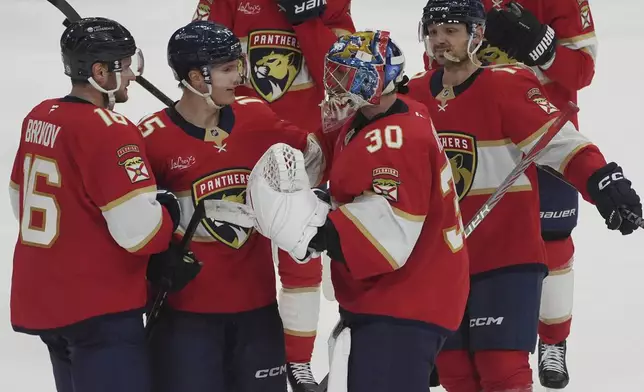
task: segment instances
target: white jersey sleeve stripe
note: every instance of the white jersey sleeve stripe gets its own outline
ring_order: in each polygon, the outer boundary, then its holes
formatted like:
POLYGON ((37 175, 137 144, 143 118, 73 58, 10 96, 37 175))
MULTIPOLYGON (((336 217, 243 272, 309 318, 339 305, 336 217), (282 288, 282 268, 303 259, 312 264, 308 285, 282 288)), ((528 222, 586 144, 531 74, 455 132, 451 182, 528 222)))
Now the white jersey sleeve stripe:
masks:
POLYGON ((154 191, 142 192, 139 190, 132 192, 118 200, 125 200, 116 204, 110 203, 111 207, 108 209, 101 208, 103 216, 107 223, 109 232, 118 245, 130 252, 136 252, 145 246, 156 234, 159 230, 163 222, 162 206, 156 201, 156 186, 145 188, 149 191, 151 187, 154 191))
POLYGON ((420 235, 421 230, 424 223, 425 217, 413 216, 413 220, 407 219, 406 214, 397 213, 383 196, 372 194, 363 194, 350 203, 344 204, 339 208, 342 212, 383 256, 395 270, 403 266, 409 257, 420 235))

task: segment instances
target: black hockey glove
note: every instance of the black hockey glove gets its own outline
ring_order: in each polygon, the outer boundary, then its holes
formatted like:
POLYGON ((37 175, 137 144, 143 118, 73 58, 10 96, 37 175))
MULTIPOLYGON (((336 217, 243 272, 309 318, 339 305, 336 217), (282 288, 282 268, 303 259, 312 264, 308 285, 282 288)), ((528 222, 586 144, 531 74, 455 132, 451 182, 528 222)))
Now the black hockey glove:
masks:
POLYGON ((196 277, 202 268, 202 264, 196 259, 191 251, 183 251, 178 244, 172 243, 169 248, 165 251, 151 256, 147 268, 147 279, 151 282, 154 287, 172 292, 178 291, 182 289, 192 280, 196 277))
POLYGON ((504 10, 491 9, 487 14, 486 21, 485 38, 491 45, 499 48, 518 61, 530 66, 539 66, 548 67, 554 59, 556 47, 556 39, 554 30, 548 24, 543 24, 531 13, 515 2, 510 2, 504 10))
POLYGON ((287 20, 293 25, 298 25, 310 19, 314 19, 322 16, 326 8, 327 0, 276 0, 281 11, 283 11, 286 15, 287 20))
POLYGON ((611 162, 591 175, 587 182, 587 189, 600 214, 604 217, 607 227, 611 230, 618 230, 624 235, 631 234, 638 226, 627 220, 623 219, 620 213, 620 208, 626 208, 639 216, 642 216, 642 206, 640 198, 631 186, 631 182, 623 176, 623 171, 616 163, 611 162))
POLYGON ((171 192, 160 188, 157 192, 156 199, 162 206, 166 208, 173 222, 173 232, 176 230, 180 222, 181 214, 181 210, 179 202, 176 196, 171 192))

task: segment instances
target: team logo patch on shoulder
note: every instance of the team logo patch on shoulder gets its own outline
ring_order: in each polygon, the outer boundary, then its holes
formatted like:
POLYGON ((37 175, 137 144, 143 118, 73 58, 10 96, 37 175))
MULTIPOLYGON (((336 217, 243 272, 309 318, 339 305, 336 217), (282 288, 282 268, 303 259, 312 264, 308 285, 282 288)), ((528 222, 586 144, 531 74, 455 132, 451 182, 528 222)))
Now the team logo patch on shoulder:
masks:
POLYGON ((248 56, 251 66, 251 83, 258 94, 268 102, 273 102, 282 97, 291 86, 302 68, 303 58, 296 34, 292 32, 277 30, 261 30, 251 32, 248 38, 248 56))
POLYGON ((478 158, 477 155, 476 141, 474 136, 465 133, 455 132, 439 132, 438 134, 442 145, 451 167, 454 182, 459 199, 462 200, 471 189, 476 171, 478 158))
POLYGON ((559 111, 559 109, 551 103, 550 103, 548 99, 544 97, 539 88, 533 88, 528 91, 527 95, 528 99, 532 101, 538 105, 542 110, 548 114, 551 114, 559 111))
POLYGON ((581 20, 582 30, 586 30, 592 26, 592 22, 591 18, 590 9, 588 4, 586 4, 580 7, 580 14, 581 20))
POLYGON ((199 3, 198 7, 193 16, 193 20, 207 21, 209 19, 210 13, 210 6, 205 4, 204 4, 199 3))
MULTIPOLYGON (((215 172, 203 177, 193 183, 192 192, 193 201, 196 206, 201 200, 208 199, 227 200, 232 202, 245 203, 247 182, 251 171, 244 168, 236 168, 215 172)), ((253 228, 245 228, 208 218, 204 218, 201 222, 208 232, 218 241, 232 248, 237 249, 241 248, 246 242, 254 230, 253 228)))
POLYGON ((396 169, 387 167, 381 167, 379 168, 373 169, 372 174, 373 178, 372 183, 372 188, 375 193, 384 197, 388 200, 394 202, 398 201, 398 190, 400 183, 398 179, 399 173, 396 169))
POLYGON ((120 158, 127 154, 132 153, 140 153, 140 149, 139 149, 138 145, 133 144, 129 144, 121 147, 117 150, 116 154, 118 158, 120 158))
POLYGON ((136 157, 129 158, 119 162, 119 166, 123 166, 131 182, 134 183, 150 179, 150 175, 148 170, 143 159, 139 156, 134 156, 136 157))

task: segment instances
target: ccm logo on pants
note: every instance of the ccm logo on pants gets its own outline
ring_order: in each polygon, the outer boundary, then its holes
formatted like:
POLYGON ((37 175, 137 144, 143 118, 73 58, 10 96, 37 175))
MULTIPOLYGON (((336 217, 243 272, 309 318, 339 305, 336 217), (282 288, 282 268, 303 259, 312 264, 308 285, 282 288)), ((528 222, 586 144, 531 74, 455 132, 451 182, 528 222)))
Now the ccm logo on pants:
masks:
POLYGON ((286 372, 286 364, 285 364, 278 367, 267 369, 258 370, 255 374, 255 378, 259 378, 257 379, 272 377, 280 375, 286 372))
POLYGON ((481 318, 476 318, 470 319, 470 328, 484 326, 497 325, 501 325, 503 321, 504 317, 483 317, 481 318))

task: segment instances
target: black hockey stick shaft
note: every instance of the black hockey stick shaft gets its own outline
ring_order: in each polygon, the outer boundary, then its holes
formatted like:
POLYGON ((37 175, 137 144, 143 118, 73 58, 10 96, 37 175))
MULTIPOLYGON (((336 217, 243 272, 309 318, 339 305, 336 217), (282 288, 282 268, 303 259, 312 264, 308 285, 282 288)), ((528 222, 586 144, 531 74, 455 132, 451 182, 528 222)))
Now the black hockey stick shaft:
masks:
MULTIPOLYGON (((190 243, 201 221, 205 215, 205 210, 203 200, 197 204, 197 205, 184 234, 180 242, 180 249, 184 252, 188 251, 190 243)), ((146 337, 149 339, 152 335, 155 326, 159 319, 159 315, 163 308, 168 295, 168 290, 164 288, 161 288, 156 297, 151 309, 148 314, 145 327, 146 337)))
MULTIPOLYGON (((174 101, 166 95, 141 75, 140 75, 135 78, 137 83, 167 106, 172 108, 174 105, 174 101)), ((65 0, 46 0, 50 3, 55 6, 58 10, 62 12, 66 19, 63 23, 66 27, 71 22, 81 19, 81 17, 75 9, 65 0)))
MULTIPOLYGON (((578 112, 579 108, 570 101, 568 108, 558 116, 537 142, 532 148, 506 177, 496 190, 486 201, 483 205, 474 215, 470 222, 466 225, 464 230, 466 239, 476 229, 483 220, 498 203, 516 181, 528 168, 532 164, 539 158, 541 154, 548 144, 574 114, 578 112)), ((327 392, 328 388, 328 373, 318 385, 318 392, 327 392)))

